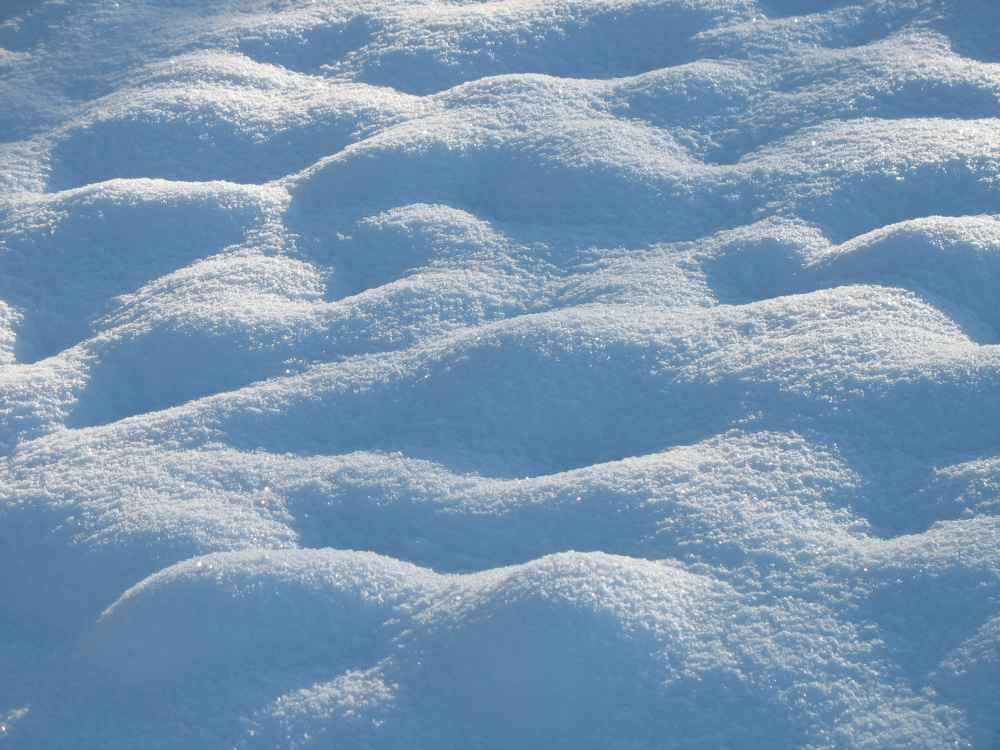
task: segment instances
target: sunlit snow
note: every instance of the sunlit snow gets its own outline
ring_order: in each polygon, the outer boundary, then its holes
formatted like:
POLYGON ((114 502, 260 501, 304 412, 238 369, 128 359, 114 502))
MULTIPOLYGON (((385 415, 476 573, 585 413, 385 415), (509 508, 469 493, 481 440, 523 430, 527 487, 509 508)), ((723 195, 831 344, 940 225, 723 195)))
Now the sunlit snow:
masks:
POLYGON ((0 3, 0 748, 206 750, 294 748, 884 749, 996 748, 1000 734, 1000 2, 984 0, 9 0, 0 3))

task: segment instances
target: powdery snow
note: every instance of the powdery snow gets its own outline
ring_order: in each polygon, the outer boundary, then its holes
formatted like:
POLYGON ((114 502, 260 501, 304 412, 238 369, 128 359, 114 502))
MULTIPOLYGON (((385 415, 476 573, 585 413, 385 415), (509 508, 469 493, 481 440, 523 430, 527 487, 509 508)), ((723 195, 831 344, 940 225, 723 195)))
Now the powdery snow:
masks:
POLYGON ((813 748, 989 748, 1000 739, 1000 6, 990 0, 349 0, 78 0, 9 1, 0 11, 0 747, 25 748, 813 748))

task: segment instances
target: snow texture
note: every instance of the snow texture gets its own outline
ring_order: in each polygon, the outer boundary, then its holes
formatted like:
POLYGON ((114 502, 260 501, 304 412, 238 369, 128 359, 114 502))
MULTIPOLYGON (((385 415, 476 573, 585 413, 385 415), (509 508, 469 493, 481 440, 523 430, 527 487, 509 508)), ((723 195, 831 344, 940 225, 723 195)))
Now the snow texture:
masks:
POLYGON ((1000 734, 1000 3, 984 0, 9 0, 0 5, 0 748, 268 749, 273 748, 810 748, 997 748, 1000 734))

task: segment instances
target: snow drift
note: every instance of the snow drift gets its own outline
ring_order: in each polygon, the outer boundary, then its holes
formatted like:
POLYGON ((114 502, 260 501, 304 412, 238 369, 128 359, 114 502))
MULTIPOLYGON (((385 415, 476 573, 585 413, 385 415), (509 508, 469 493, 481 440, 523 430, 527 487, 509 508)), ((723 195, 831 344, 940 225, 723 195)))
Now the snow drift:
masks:
POLYGON ((580 2, 399 0, 34 1, 0 9, 0 615, 0 743, 20 748, 511 748, 918 748, 991 747, 1000 737, 1000 48, 1000 9, 989 0, 587 0, 580 2))

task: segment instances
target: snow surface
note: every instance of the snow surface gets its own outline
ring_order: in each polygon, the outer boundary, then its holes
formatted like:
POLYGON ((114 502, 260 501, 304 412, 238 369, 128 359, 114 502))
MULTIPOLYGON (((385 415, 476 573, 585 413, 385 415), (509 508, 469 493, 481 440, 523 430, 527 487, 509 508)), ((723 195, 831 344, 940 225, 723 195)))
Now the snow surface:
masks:
POLYGON ((0 5, 0 748, 946 748, 996 748, 1000 730, 1000 2, 976 0, 9 0, 0 5))

